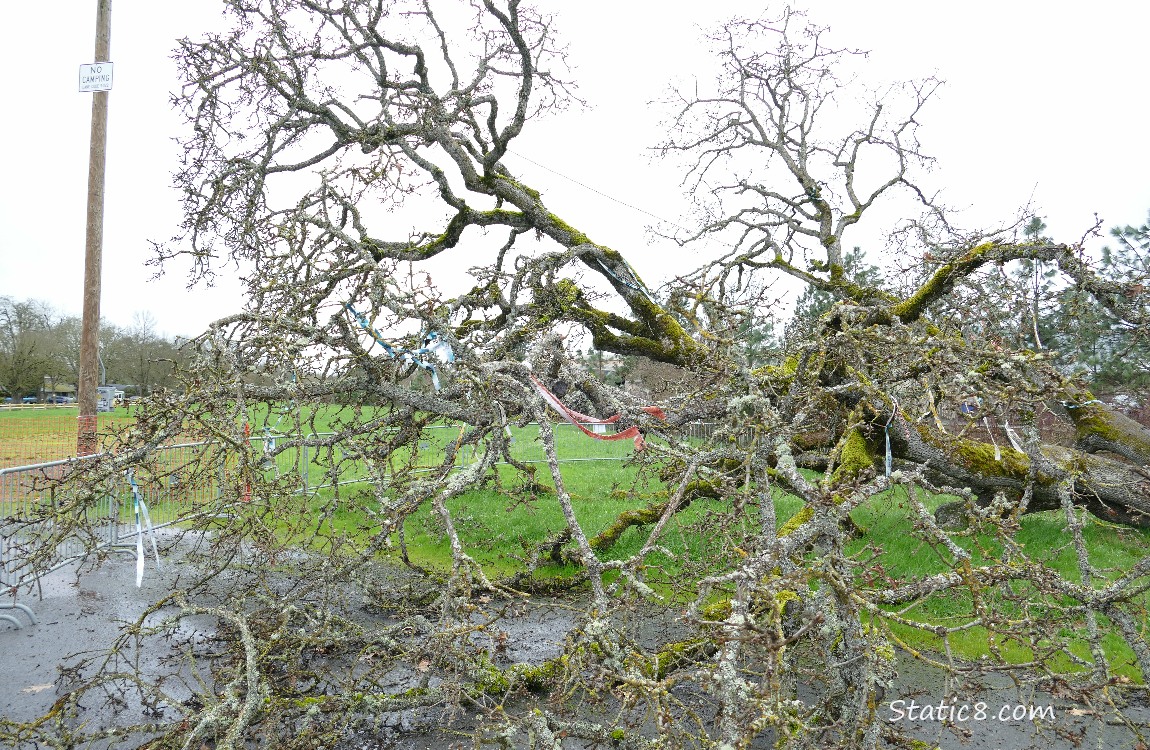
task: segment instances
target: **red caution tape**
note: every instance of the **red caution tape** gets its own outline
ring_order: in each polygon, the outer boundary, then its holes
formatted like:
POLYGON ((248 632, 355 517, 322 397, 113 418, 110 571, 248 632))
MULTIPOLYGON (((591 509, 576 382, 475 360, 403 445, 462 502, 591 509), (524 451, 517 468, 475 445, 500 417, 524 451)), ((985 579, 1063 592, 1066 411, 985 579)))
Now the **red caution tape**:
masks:
MULTIPOLYGON (((540 396, 556 411, 592 439, 610 441, 633 438, 636 450, 641 450, 645 447, 642 435, 636 426, 632 426, 613 435, 601 435, 587 429, 584 425, 612 424, 618 421, 622 415, 616 414, 606 418, 597 418, 574 411, 566 406, 533 375, 529 375, 540 396)), ((642 409, 647 413, 665 420, 665 414, 658 406, 649 406, 642 409)))

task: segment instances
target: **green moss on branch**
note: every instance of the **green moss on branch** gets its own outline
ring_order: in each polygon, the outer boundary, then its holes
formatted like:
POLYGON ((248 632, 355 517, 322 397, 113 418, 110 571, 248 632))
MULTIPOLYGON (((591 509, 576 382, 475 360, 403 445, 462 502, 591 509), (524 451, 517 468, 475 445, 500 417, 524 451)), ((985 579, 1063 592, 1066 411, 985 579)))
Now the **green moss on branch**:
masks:
POLYGON ((777 535, 780 538, 788 536, 813 518, 814 512, 812 508, 808 505, 804 505, 800 510, 795 513, 792 517, 779 528, 777 535))
POLYGON ((874 467, 876 458, 861 430, 857 427, 851 429, 844 438, 841 449, 837 467, 832 475, 832 484, 838 484, 852 481, 865 471, 874 467))
MULTIPOLYGON (((630 527, 654 524, 661 518, 667 507, 669 500, 651 504, 643 508, 625 511, 619 514, 613 523, 592 539, 590 541, 591 548, 597 552, 602 552, 614 545, 630 527)), ((687 505, 689 501, 681 504, 681 508, 687 505)))
POLYGON ((996 246, 993 242, 987 242, 970 249, 956 260, 943 264, 922 286, 906 299, 891 308, 891 313, 901 319, 904 323, 916 320, 930 304, 948 294, 958 280, 968 275, 990 259, 988 255, 996 246))
POLYGON ((1088 391, 1075 389, 1071 392, 1075 402, 1069 404, 1067 409, 1074 424, 1078 446, 1088 451, 1106 450, 1123 456, 1144 466, 1150 465, 1150 431, 1146 427, 1100 402, 1088 391))

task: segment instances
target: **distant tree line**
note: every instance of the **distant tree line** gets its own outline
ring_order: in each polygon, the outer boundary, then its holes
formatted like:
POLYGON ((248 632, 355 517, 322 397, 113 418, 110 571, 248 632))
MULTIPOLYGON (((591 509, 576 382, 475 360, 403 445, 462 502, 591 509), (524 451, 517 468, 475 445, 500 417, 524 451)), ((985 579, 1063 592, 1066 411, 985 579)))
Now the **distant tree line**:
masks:
MULTIPOLYGON (((42 300, 18 300, 11 297, 0 297, 0 395, 17 401, 27 396, 41 397, 52 391, 76 385, 78 380, 81 321, 80 317, 65 315, 42 300)), ((101 378, 104 383, 125 385, 129 395, 146 395, 159 388, 173 385, 172 366, 180 355, 177 340, 166 338, 157 332, 155 319, 148 312, 136 313, 131 325, 119 326, 102 319, 100 327, 101 378)))

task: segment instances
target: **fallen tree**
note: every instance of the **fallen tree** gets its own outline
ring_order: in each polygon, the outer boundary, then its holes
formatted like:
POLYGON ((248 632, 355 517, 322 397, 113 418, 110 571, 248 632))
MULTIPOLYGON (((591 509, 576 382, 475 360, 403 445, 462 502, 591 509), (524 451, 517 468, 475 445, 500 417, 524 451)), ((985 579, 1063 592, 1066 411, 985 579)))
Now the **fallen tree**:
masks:
POLYGON ((227 3, 236 29, 181 45, 182 109, 187 116, 184 237, 159 249, 161 260, 189 254, 203 277, 230 262, 245 269, 246 304, 194 341, 183 393, 159 394, 142 407, 121 452, 91 475, 109 477, 176 436, 209 437, 222 448, 204 459, 229 480, 211 513, 210 578, 239 559, 266 587, 258 611, 261 645, 245 634, 256 586, 230 588, 221 609, 184 608, 235 622, 214 679, 197 688, 204 706, 163 729, 161 746, 235 747, 264 736, 302 743, 336 742, 348 712, 378 716, 424 705, 485 716, 476 736, 506 746, 558 747, 563 735, 622 746, 744 747, 767 732, 784 747, 877 746, 910 741, 880 713, 901 650, 964 679, 1004 671, 1023 685, 1090 695, 1121 716, 1113 688, 1123 682, 1108 635, 1117 633, 1140 675, 1150 674, 1144 628, 1147 557, 1118 572, 1097 565, 1081 508, 1106 521, 1149 527, 1148 430, 1108 408, 1037 349, 1005 346, 995 337, 1011 306, 971 308, 966 291, 986 287, 999 267, 1024 259, 1049 263, 1129 326, 1146 326, 1146 301, 1132 280, 1097 276, 1075 245, 1015 239, 1010 231, 958 234, 917 183, 916 115, 935 92, 935 81, 905 83, 868 101, 857 129, 825 131, 818 114, 841 91, 835 72, 844 57, 798 14, 726 24, 711 36, 722 72, 709 91, 675 98, 663 155, 684 157, 685 184, 705 210, 684 248, 716 235, 730 248, 659 290, 650 290, 623 254, 566 221, 503 162, 512 142, 541 113, 562 109, 572 96, 549 18, 516 2, 477 4, 470 25, 428 3, 298 2, 227 3), (561 383, 563 401, 644 436, 633 458, 643 482, 658 482, 665 496, 598 529, 588 529, 561 469, 549 408, 537 385, 561 383), (450 564, 431 574, 435 595, 389 598, 385 609, 403 622, 418 613, 419 641, 390 629, 336 629, 326 644, 299 638, 301 610, 327 633, 345 586, 373 588, 361 571, 394 547, 408 563, 406 526, 419 512, 433 518, 450 546, 450 564), (460 527, 475 520, 453 503, 477 487, 503 483, 497 464, 509 464, 528 490, 508 491, 509 503, 552 503, 564 525, 528 550, 516 575, 480 563, 460 527), (536 664, 493 664, 507 652, 493 632, 524 599, 533 575, 556 560, 578 565, 583 598, 558 655, 536 664), (904 228, 905 252, 917 255, 901 290, 857 283, 844 273, 844 240, 875 203, 909 195, 924 215, 904 228), (831 294, 836 304, 804 335, 754 367, 741 355, 739 334, 769 302, 765 279, 776 272, 831 294), (344 464, 369 468, 368 490, 340 490, 316 505, 295 495, 292 477, 268 476, 251 444, 252 409, 284 412, 271 456, 308 447, 338 477, 344 464), (602 350, 676 365, 690 375, 681 394, 652 406, 583 369, 562 337, 579 331, 602 350), (890 550, 867 545, 868 529, 854 518, 877 509, 932 558, 924 569, 889 576, 890 550), (1053 512, 1072 568, 1017 541, 1025 514, 1053 512), (689 604, 675 637, 641 632, 635 613, 669 602, 689 604), (708 543, 673 555, 667 537, 696 497, 711 504, 690 530, 708 543), (544 472, 511 454, 512 428, 538 422, 544 472), (467 289, 448 293, 425 270, 445 257, 470 268, 467 289), (459 431, 430 465, 417 461, 433 422, 459 431), (1051 445, 1038 426, 1047 411, 1075 427, 1075 445, 1051 445), (932 507, 943 494, 957 498, 965 531, 939 526, 932 507), (315 656, 353 648, 374 670, 315 656), (390 211, 408 209, 424 229, 397 231, 390 211), (956 656, 957 643, 979 640, 986 660, 956 656), (798 512, 777 519, 775 503, 797 498, 798 512), (546 691, 549 702, 514 702, 525 691, 546 691), (718 426, 703 438, 688 431, 701 420, 718 426), (354 515, 358 529, 337 526, 339 515, 354 515), (616 555, 623 534, 640 541, 616 555), (297 584, 282 586, 285 559, 297 584), (415 209, 429 202, 442 220, 415 209), (889 170, 876 180, 871 159, 889 170))

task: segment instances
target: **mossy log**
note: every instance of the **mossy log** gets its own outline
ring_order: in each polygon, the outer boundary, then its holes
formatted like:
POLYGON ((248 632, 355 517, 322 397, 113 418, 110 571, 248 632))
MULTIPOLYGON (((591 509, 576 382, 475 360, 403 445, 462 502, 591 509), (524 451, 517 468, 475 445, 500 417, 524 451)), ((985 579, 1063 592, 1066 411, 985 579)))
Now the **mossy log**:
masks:
MULTIPOLYGON (((1060 483, 1071 481, 1078 502, 1096 516, 1105 520, 1150 529, 1150 474, 1141 466, 1080 450, 1045 444, 1039 451, 1033 473, 1034 486, 1027 512, 1053 510, 1062 506, 1058 491, 1060 483)), ((901 419, 891 429, 892 452, 896 456, 924 466, 945 477, 949 484, 970 487, 978 496, 982 504, 988 504, 996 492, 1004 492, 1009 497, 1021 498, 1031 475, 1031 456, 1009 447, 1000 447, 997 454, 993 445, 935 431, 925 424, 912 425, 901 419)))
MULTIPOLYGON (((848 431, 838 447, 836 465, 831 475, 831 487, 844 486, 862 477, 865 471, 874 469, 877 459, 876 451, 865 435, 863 429, 856 427, 848 431)), ((789 535, 814 517, 814 509, 808 504, 804 504, 778 531, 777 536, 781 538, 789 535)), ((860 528, 849 515, 843 521, 852 533, 862 533, 860 528)))
POLYGON ((1077 448, 1091 453, 1106 451, 1119 455, 1145 468, 1150 465, 1150 429, 1095 399, 1089 392, 1082 392, 1077 403, 1067 403, 1067 411, 1075 427, 1077 448))
MULTIPOLYGON (((619 514, 613 523, 596 536, 590 540, 590 545, 593 550, 600 553, 607 550, 616 543, 623 534, 631 527, 654 524, 660 519, 667 508, 669 500, 653 503, 643 508, 625 511, 619 514)), ((684 499, 677 510, 681 510, 690 504, 690 499, 684 499)))

